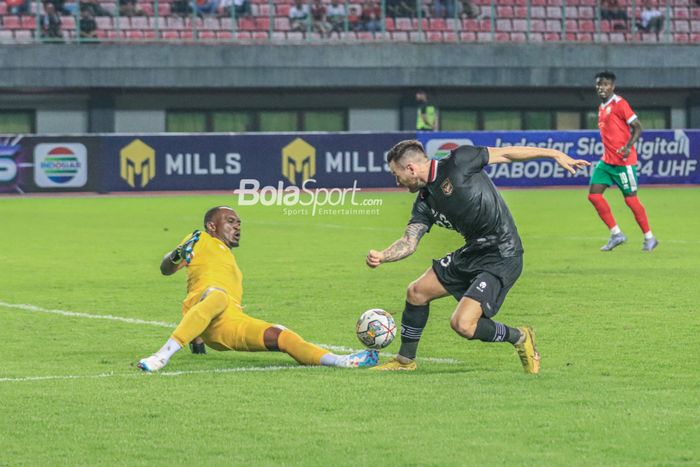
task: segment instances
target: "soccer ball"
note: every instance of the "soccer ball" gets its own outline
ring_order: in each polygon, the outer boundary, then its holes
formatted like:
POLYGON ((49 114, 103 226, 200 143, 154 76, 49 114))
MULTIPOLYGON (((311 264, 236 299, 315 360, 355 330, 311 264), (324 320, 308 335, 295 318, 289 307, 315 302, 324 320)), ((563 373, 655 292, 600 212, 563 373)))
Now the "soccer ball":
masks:
POLYGON ((381 309, 371 309, 364 312, 357 321, 356 332, 359 340, 367 347, 373 349, 379 349, 387 347, 393 340, 396 335, 396 325, 392 315, 381 309))

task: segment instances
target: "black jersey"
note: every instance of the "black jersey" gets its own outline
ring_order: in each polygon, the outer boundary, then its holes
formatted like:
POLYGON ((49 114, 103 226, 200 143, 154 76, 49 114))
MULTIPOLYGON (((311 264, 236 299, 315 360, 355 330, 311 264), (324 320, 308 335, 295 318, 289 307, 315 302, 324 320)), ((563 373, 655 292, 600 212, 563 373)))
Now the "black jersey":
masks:
POLYGON ((498 191, 483 169, 488 164, 488 150, 484 147, 462 146, 452 151, 449 156, 439 161, 431 161, 431 165, 428 183, 419 193, 413 207, 410 223, 418 223, 426 225, 430 228, 433 224, 456 230, 464 237, 468 250, 481 249, 498 251, 502 257, 510 257, 523 254, 522 244, 513 219, 506 204, 498 191))

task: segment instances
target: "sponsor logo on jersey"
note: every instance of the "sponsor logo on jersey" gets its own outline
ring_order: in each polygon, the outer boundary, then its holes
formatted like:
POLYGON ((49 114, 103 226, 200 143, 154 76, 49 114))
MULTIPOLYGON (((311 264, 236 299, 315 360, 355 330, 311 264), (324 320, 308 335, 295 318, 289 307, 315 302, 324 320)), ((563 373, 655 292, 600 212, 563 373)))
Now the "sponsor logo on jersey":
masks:
POLYGON ((87 148, 81 143, 42 143, 35 146, 34 151, 34 178, 37 186, 45 188, 68 187, 83 187, 87 182, 87 148))
POLYGON ((155 178, 156 174, 156 165, 155 150, 151 147, 139 139, 136 139, 120 150, 120 176, 128 185, 134 188, 138 185, 139 189, 147 186, 149 182, 155 178))
POLYGON ((441 184, 440 186, 445 196, 450 196, 453 194, 454 188, 449 178, 446 178, 441 184))
POLYGON ((312 178, 316 173, 316 151, 314 147, 300 138, 296 138, 286 146, 282 148, 282 174, 292 185, 301 185, 307 180, 312 178))

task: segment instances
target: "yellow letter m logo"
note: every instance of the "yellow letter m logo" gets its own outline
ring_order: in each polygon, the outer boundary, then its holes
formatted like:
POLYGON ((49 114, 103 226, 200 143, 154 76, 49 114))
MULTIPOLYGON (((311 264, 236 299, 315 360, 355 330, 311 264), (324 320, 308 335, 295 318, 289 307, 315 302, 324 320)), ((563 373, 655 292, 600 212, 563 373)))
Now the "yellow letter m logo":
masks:
POLYGON ((131 187, 135 187, 135 181, 136 175, 140 175, 140 187, 143 188, 154 178, 156 173, 155 156, 155 150, 137 138, 120 151, 120 175, 131 187))
POLYGON ((316 172, 316 153, 315 148, 300 138, 297 138, 282 149, 282 173, 284 177, 288 179, 291 184, 300 185, 306 180, 313 177, 316 172), (299 174, 299 179, 296 178, 299 174))

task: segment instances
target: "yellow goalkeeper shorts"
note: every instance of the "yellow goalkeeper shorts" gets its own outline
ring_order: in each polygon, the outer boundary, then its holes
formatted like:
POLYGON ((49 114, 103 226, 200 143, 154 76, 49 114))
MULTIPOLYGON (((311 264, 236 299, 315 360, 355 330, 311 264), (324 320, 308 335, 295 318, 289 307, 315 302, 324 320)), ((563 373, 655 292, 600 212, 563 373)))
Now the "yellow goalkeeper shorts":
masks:
MULTIPOLYGON (((273 324, 249 316, 242 312, 239 305, 232 300, 225 311, 214 318, 201 336, 207 346, 218 351, 234 350, 239 351, 268 351, 264 344, 264 331, 273 326, 273 324)), ((183 316, 199 301, 189 300, 183 304, 183 316)))

